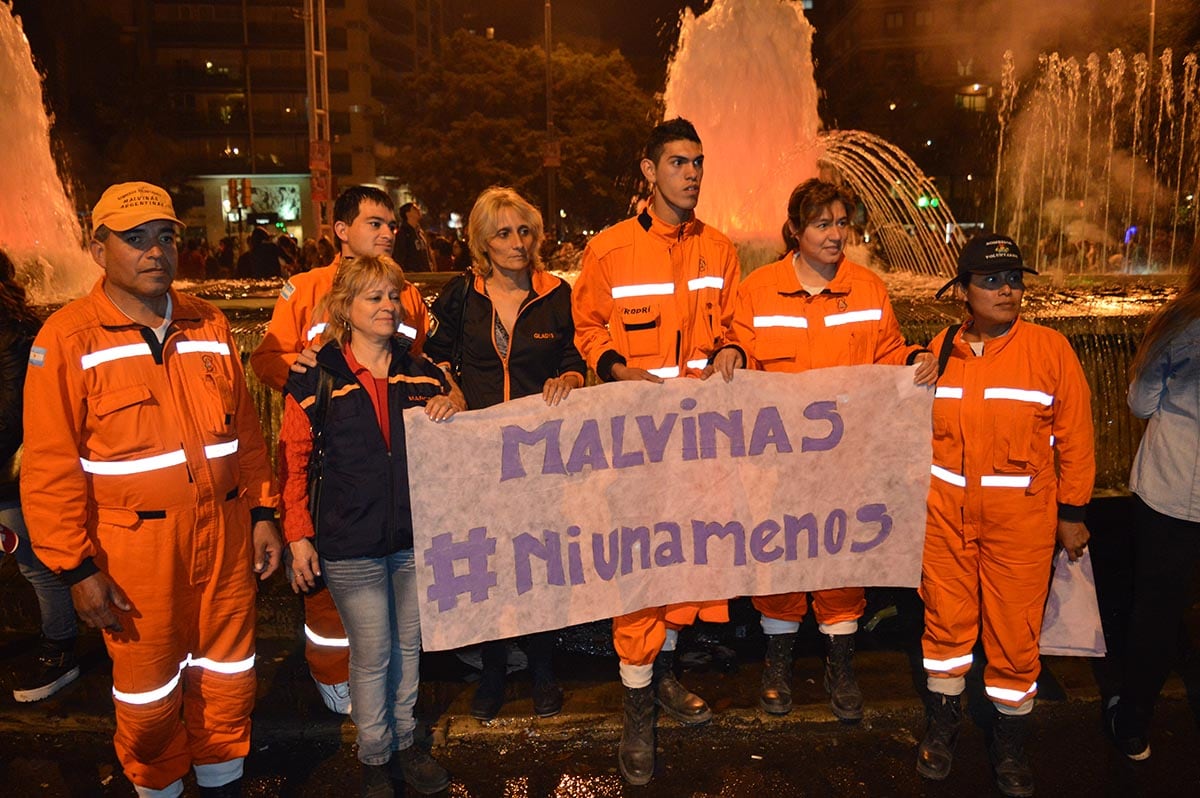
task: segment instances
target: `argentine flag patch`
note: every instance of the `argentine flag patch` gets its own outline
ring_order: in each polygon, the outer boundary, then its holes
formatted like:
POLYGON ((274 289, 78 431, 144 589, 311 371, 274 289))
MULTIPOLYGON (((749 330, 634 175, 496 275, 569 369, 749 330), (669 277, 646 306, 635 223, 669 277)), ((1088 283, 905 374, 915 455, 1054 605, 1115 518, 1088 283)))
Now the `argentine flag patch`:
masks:
POLYGON ((28 363, 31 366, 42 367, 44 364, 45 358, 47 351, 44 347, 35 346, 31 347, 28 363))
POLYGON ((295 289, 293 284, 290 281, 286 282, 281 290, 281 298, 285 300, 289 300, 295 289))

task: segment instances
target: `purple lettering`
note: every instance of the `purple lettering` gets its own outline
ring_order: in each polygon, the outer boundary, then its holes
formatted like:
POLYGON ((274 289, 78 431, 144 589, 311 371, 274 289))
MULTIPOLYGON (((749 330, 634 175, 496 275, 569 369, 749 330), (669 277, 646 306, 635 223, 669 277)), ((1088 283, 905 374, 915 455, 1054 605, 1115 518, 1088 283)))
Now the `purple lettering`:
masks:
POLYGON ((746 564, 745 537, 745 530, 741 523, 735 521, 723 525, 718 522, 708 522, 693 520, 693 548, 694 564, 703 565, 708 563, 707 541, 713 537, 721 538, 732 537, 734 542, 733 563, 740 566, 746 564))
POLYGON ((791 453, 793 450, 781 417, 777 408, 773 407, 765 407, 760 409, 756 417, 748 454, 754 456, 762 454, 769 445, 775 446, 777 453, 791 453))
POLYGON ((752 532, 750 543, 750 551, 755 560, 759 562, 772 562, 783 555, 783 550, 780 546, 768 547, 772 540, 781 530, 779 523, 773 520, 766 520, 755 526, 752 532))
POLYGON ((654 530, 655 534, 664 533, 668 534, 668 540, 658 545, 654 553, 654 563, 658 568, 677 564, 685 563, 682 541, 682 531, 679 525, 673 522, 660 522, 655 524, 654 530))
POLYGON ((597 420, 592 419, 584 420, 574 444, 565 469, 570 473, 580 473, 586 465, 595 470, 603 470, 609 467, 605 457, 603 446, 600 439, 597 420))
POLYGON ((643 526, 633 528, 629 527, 622 527, 621 532, 622 555, 621 560, 621 574, 626 575, 632 573, 634 556, 638 556, 640 568, 644 570, 650 569, 649 529, 643 526))
POLYGON ((831 427, 829 434, 823 438, 816 438, 802 437, 801 452, 816 451, 827 451, 833 449, 841 440, 844 430, 844 424, 837 410, 836 401, 821 401, 809 404, 803 412, 805 418, 816 421, 827 421, 831 427))
POLYGON ((838 554, 844 545, 847 531, 847 513, 838 507, 832 511, 826 518, 824 526, 824 542, 826 551, 830 554, 838 554))
POLYGON ((731 411, 728 417, 716 412, 704 412, 699 415, 701 458, 712 459, 718 456, 716 433, 721 432, 729 440, 729 455, 737 457, 745 456, 746 452, 742 414, 741 409, 731 411))
POLYGON ((644 455, 642 451, 623 452, 623 440, 626 418, 625 416, 617 416, 610 419, 613 452, 611 460, 613 468, 618 469, 634 466, 644 465, 644 455))
POLYGON ((531 432, 511 424, 502 428, 502 445, 501 481, 525 477, 526 473, 520 455, 520 446, 532 446, 543 442, 545 446, 541 474, 566 474, 559 448, 559 441, 562 423, 561 418, 545 422, 531 432))
POLYGON ((816 558, 818 553, 818 527, 815 515, 811 513, 807 513, 799 518, 785 514, 784 521, 785 547, 785 561, 793 561, 797 559, 797 536, 802 532, 808 532, 808 544, 807 557, 811 559, 816 558))
POLYGON ((613 529, 608 535, 608 552, 606 557, 605 548, 605 539, 603 535, 592 534, 593 565, 597 575, 604 581, 609 581, 614 577, 618 564, 618 529, 613 529))
POLYGON ((879 530, 875 537, 866 542, 853 542, 850 548, 853 553, 861 553, 869 550, 883 543, 890 534, 893 524, 893 520, 887 512, 886 504, 877 503, 862 506, 856 513, 857 520, 863 523, 879 523, 879 530))
POLYGON ((561 586, 565 584, 561 558, 561 546, 559 534, 551 530, 544 530, 542 541, 538 541, 532 534, 524 533, 513 538, 513 546, 517 592, 519 596, 533 588, 531 556, 542 560, 546 567, 546 584, 561 586))
POLYGON ((653 416, 636 416, 636 421, 650 462, 657 463, 662 461, 664 452, 678 415, 674 412, 665 416, 661 427, 656 427, 653 416))

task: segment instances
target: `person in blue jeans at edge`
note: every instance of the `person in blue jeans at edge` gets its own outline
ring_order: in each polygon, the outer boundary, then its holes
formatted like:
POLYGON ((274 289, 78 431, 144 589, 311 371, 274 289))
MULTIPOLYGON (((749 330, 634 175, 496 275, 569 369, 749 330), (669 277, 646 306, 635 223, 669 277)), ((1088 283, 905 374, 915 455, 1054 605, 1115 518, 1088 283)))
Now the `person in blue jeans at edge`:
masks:
POLYGON ((0 529, 0 550, 14 553, 21 573, 35 590, 41 616, 41 639, 31 667, 19 676, 12 695, 17 702, 33 702, 48 698, 78 678, 80 671, 76 656, 77 618, 68 587, 36 557, 31 546, 20 505, 18 477, 23 431, 23 387, 32 343, 42 321, 27 304, 24 290, 16 281, 15 264, 0 250, 0 529))
POLYGON ((403 410, 420 405, 432 421, 445 421, 464 406, 448 396, 452 383, 427 357, 413 357, 395 332, 405 313, 400 300, 405 278, 399 266, 387 256, 366 256, 349 261, 338 273, 322 309, 328 321, 315 368, 289 375, 279 454, 285 535, 292 551, 295 579, 307 591, 323 578, 341 616, 349 638, 351 717, 357 728, 358 757, 363 766, 362 796, 380 798, 394 795, 393 781, 403 781, 420 794, 432 794, 448 787, 449 775, 414 739, 420 644, 420 631, 403 410))

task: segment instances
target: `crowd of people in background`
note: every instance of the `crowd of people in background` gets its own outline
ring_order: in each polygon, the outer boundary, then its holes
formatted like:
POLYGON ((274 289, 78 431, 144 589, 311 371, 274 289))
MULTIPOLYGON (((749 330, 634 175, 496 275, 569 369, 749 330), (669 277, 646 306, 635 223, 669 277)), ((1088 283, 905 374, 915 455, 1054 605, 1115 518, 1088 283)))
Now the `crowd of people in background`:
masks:
MULTIPOLYGON (((0 521, 21 540, 20 569, 36 590, 43 620, 37 672, 13 692, 19 701, 41 700, 76 678, 77 617, 101 632, 112 661, 117 756, 140 796, 176 798, 190 770, 203 796, 240 796, 254 697, 255 580, 271 577, 287 554, 289 584, 304 597, 306 658, 321 700, 355 723, 364 797, 392 796, 399 782, 424 795, 445 790, 451 777, 414 734, 421 642, 403 410, 419 406, 432 422, 531 395, 566 409, 592 373, 598 381, 735 380, 742 370, 794 373, 839 366, 881 364, 912 368, 912 382, 933 391, 931 468, 920 593, 926 608, 922 645, 928 725, 916 754, 916 770, 930 781, 948 777, 963 713, 961 700, 977 641, 988 659, 982 678, 990 717, 989 752, 998 790, 1009 797, 1034 794, 1026 740, 1037 693, 1039 628, 1056 545, 1075 561, 1087 548, 1086 510, 1095 470, 1089 387, 1065 337, 1019 317, 1030 267, 1013 239, 992 233, 968 241, 946 286, 962 303, 963 319, 923 346, 905 343, 882 279, 844 254, 856 200, 841 186, 813 178, 798 185, 781 212, 783 253, 744 280, 733 242, 695 216, 705 170, 701 138, 689 121, 673 118, 653 128, 638 165, 653 194, 632 216, 586 241, 575 287, 547 271, 542 212, 511 188, 488 187, 471 210, 466 239, 428 236, 420 207, 372 186, 349 187, 334 202, 334 242, 252 229, 242 252, 236 239, 182 242, 170 195, 146 182, 112 185, 95 206, 91 256, 105 273, 91 293, 42 320, 30 311, 7 258, 0 256, 3 451, 0 521), (265 336, 248 361, 260 380, 285 396, 278 476, 274 475, 236 345, 221 311, 172 287, 174 278, 285 278, 265 336), (430 309, 405 272, 458 271, 430 309)), ((1138 502, 1137 589, 1120 693, 1107 702, 1108 730, 1122 755, 1148 758, 1150 724, 1200 546, 1197 377, 1200 372, 1200 255, 1194 255, 1186 288, 1151 324, 1131 375, 1129 406, 1151 422, 1130 481, 1138 502)), ((711 720, 714 708, 680 682, 675 654, 682 629, 698 620, 728 621, 725 599, 643 608, 613 619, 612 636, 624 698, 617 766, 628 783, 646 785, 656 772, 658 711, 692 727, 711 720)), ((862 586, 813 591, 812 610, 825 643, 823 683, 833 717, 855 724, 868 703, 854 673, 855 637, 865 604, 862 586)), ((554 633, 486 642, 470 715, 488 722, 503 708, 509 642, 528 652, 535 714, 557 715, 565 700, 553 666, 554 633)), ((794 645, 811 596, 792 592, 752 597, 767 641, 759 704, 770 715, 790 713, 794 645)))

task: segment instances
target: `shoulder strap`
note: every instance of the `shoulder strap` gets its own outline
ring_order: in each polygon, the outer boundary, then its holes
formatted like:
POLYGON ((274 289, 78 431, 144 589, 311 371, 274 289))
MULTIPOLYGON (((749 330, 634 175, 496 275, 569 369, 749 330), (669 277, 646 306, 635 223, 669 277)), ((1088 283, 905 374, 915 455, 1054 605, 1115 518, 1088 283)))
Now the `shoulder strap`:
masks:
POLYGON ((948 328, 938 355, 938 376, 940 377, 944 372, 953 349, 954 339, 963 324, 955 324, 948 328))
POLYGON ((313 446, 310 456, 308 475, 309 509, 315 537, 318 529, 318 517, 323 459, 323 443, 325 423, 331 398, 333 383, 333 377, 328 371, 318 365, 318 379, 315 397, 312 428, 313 446))

